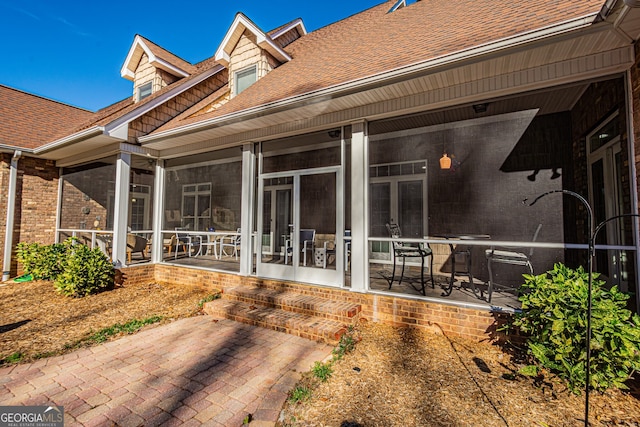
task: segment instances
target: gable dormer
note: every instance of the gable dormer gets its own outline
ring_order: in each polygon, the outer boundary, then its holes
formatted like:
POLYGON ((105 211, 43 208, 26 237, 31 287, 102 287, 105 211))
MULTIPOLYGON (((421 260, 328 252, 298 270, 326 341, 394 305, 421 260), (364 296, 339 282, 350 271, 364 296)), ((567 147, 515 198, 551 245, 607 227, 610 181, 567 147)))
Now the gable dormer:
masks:
MULTIPOLYGON (((235 96, 272 70, 282 64, 292 59, 274 39, 261 30, 250 20, 239 12, 215 54, 215 60, 229 69, 229 86, 231 97, 235 96)), ((305 31, 301 20, 296 27, 296 31, 305 31)), ((290 31, 284 30, 279 36, 286 34, 290 37, 290 31)))
POLYGON ((121 70, 121 76, 133 82, 133 98, 135 103, 176 81, 188 76, 194 72, 194 66, 137 34, 121 70))

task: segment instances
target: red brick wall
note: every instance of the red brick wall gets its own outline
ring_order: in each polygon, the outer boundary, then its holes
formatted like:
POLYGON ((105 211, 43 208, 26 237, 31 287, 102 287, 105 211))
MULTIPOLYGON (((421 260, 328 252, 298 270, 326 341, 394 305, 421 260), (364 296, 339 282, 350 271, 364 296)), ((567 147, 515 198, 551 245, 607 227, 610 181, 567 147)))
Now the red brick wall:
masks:
MULTIPOLYGON (((18 167, 14 223, 13 246, 15 252, 15 245, 20 242, 36 242, 44 244, 52 244, 55 238, 58 183, 58 170, 53 161, 42 160, 29 157, 21 157, 18 162, 18 167)), ((6 213, 8 193, 10 155, 2 154, 0 158, 0 253, 3 258, 6 221, 6 213)), ((11 275, 14 276, 18 274, 18 267, 15 255, 12 256, 11 275)))
POLYGON ((250 277, 244 277, 232 274, 158 264, 130 267, 122 269, 126 283, 147 283, 154 278, 157 283, 169 283, 190 286, 200 286, 213 292, 220 291, 242 284, 259 286, 281 290, 294 290, 298 293, 360 304, 362 308, 361 317, 369 321, 399 326, 413 326, 428 329, 438 333, 463 337, 475 340, 483 340, 489 338, 501 338, 496 330, 511 315, 424 301, 379 295, 356 293, 345 290, 250 277))

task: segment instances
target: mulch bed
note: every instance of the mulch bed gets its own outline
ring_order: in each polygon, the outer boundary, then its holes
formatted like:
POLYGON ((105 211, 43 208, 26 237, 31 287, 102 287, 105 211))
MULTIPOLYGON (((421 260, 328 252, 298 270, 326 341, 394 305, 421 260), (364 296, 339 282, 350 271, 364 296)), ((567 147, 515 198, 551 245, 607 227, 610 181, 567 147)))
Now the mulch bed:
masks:
MULTIPOLYGON (((313 392, 309 401, 293 404, 287 403, 281 415, 281 426, 325 426, 348 427, 373 426, 584 426, 584 395, 577 396, 568 391, 560 382, 550 378, 537 384, 533 379, 516 375, 520 366, 502 349, 489 343, 478 343, 411 328, 398 328, 377 324, 362 324, 354 332, 359 340, 354 351, 334 363, 334 372, 327 382, 320 383, 308 373, 300 385, 311 385, 313 392)), ((594 392, 590 394, 590 421, 593 426, 640 426, 640 401, 630 393, 612 390, 604 394, 594 392)))
POLYGON ((45 355, 58 354, 69 351, 68 347, 102 329, 110 327, 118 323, 122 324, 135 319, 141 320, 154 316, 163 316, 163 322, 182 317, 192 316, 199 312, 198 302, 211 293, 197 287, 153 284, 120 286, 108 291, 81 298, 66 297, 56 293, 52 282, 44 281, 32 281, 21 283, 8 283, 0 286, 0 360, 18 352, 23 354, 21 361, 29 361, 45 355))
MULTIPOLYGON (((333 374, 326 383, 320 383, 308 372, 300 384, 313 385, 311 398, 303 403, 286 404, 281 415, 281 426, 325 426, 348 427, 375 426, 580 426, 584 424, 584 396, 576 396, 551 377, 539 382, 516 374, 521 365, 500 347, 487 343, 478 343, 412 328, 396 328, 379 324, 361 323, 353 333, 357 341, 355 349, 333 364, 333 374)), ((35 281, 0 285, 0 359, 17 352, 23 353, 23 361, 34 360, 44 354, 60 354, 71 350, 67 347, 104 328, 135 319, 141 320, 153 316, 163 316, 165 321, 200 314, 198 303, 211 293, 196 287, 152 284, 125 286, 84 298, 71 298, 58 295, 50 282, 35 281)), ((590 419, 593 426, 640 426, 640 402, 635 394, 612 389, 604 394, 592 392, 590 400, 590 419)))

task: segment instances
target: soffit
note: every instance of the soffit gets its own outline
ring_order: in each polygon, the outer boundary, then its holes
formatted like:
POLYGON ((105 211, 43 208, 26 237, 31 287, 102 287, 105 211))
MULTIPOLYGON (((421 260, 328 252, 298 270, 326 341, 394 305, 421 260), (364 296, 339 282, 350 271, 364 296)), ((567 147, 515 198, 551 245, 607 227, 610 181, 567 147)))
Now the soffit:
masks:
MULTIPOLYGON (((252 115, 235 114, 219 118, 206 129, 146 142, 144 146, 162 151, 162 155, 172 155, 178 152, 178 147, 193 145, 224 146, 230 144, 234 134, 253 135, 257 138, 266 134, 265 128, 293 122, 311 121, 322 115, 361 108, 368 105, 395 100, 402 104, 404 98, 424 94, 442 93, 441 100, 460 98, 464 91, 475 91, 482 95, 477 100, 491 98, 491 86, 497 83, 504 89, 495 96, 501 96, 533 89, 522 85, 536 80, 540 85, 562 76, 562 81, 554 84, 562 84, 586 78, 584 71, 579 73, 571 68, 593 69, 588 79, 627 69, 631 64, 628 58, 628 45, 611 30, 608 23, 595 28, 586 29, 570 36, 566 35, 553 43, 546 41, 519 47, 505 54, 486 57, 484 61, 470 60, 456 66, 440 67, 439 71, 423 70, 400 76, 383 85, 379 83, 368 88, 359 87, 350 93, 346 91, 338 95, 329 93, 320 95, 300 106, 258 110, 252 115)), ((438 108, 444 105, 435 105, 431 108, 438 108)), ((430 107, 422 106, 423 110, 430 107)))

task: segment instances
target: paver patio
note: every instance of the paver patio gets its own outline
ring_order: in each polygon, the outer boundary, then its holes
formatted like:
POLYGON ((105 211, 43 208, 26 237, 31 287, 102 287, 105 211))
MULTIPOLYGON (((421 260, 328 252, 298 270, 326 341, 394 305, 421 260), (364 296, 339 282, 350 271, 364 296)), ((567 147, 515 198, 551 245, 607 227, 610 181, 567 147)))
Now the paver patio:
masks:
POLYGON ((179 320, 110 342, 64 355, 0 369, 0 405, 60 405, 65 409, 65 425, 82 425, 87 426, 116 424, 122 426, 153 425, 181 425, 240 426, 247 415, 251 413, 251 425, 257 427, 274 425, 289 390, 293 388, 303 372, 308 371, 315 361, 322 361, 332 353, 330 346, 282 333, 208 316, 201 316, 179 320))

